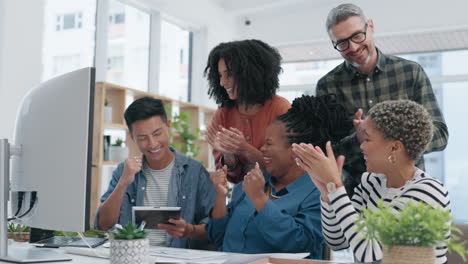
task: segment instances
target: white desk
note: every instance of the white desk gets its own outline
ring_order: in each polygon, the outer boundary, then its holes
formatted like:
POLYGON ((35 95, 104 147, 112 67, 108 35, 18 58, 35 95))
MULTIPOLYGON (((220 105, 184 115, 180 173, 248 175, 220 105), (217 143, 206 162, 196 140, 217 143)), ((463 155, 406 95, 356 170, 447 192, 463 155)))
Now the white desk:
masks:
MULTIPOLYGON (((267 257, 288 258, 301 259, 308 254, 255 254, 255 255, 231 253, 207 251, 207 253, 214 255, 220 255, 209 259, 191 260, 172 258, 149 256, 150 263, 184 263, 188 262, 193 263, 224 263, 225 260, 228 263, 247 263, 267 257)), ((69 254, 65 253, 63 249, 54 249, 58 251, 67 254, 72 260, 73 261, 53 262, 49 263, 66 264, 74 263, 87 264, 109 264, 109 259, 105 258, 94 257, 74 254, 69 254)), ((160 249, 170 251, 179 251, 183 254, 187 255, 194 254, 199 254, 204 251, 184 249, 162 248, 158 248, 156 247, 149 250, 160 249)), ((17 247, 20 248, 29 248, 34 247, 26 243, 14 243, 9 245, 9 249, 17 247)), ((98 254, 110 249, 106 248, 96 248, 98 254)), ((11 263, 9 262, 0 261, 0 263, 11 263)))
MULTIPOLYGON (((97 264, 104 263, 108 264, 109 260, 108 259, 91 257, 64 253, 63 250, 58 249, 54 249, 65 254, 71 257, 73 261, 53 262, 49 262, 52 263, 66 263, 70 264, 70 263, 91 264, 97 264)), ((33 248, 33 246, 32 246, 27 243, 18 243, 14 242, 8 246, 8 249, 15 248, 33 248)), ((10 262, 0 261, 0 263, 12 263, 10 262)))

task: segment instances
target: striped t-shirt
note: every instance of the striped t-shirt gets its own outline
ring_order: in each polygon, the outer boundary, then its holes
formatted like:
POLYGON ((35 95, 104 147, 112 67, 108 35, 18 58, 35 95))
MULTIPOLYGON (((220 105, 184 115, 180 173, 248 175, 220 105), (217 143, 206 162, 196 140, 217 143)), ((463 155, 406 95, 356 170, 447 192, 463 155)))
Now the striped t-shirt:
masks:
MULTIPOLYGON (((364 173, 362 176, 361 184, 355 188, 355 193, 350 201, 344 187, 340 187, 334 193, 330 193, 329 197, 331 204, 321 201, 322 228, 323 234, 329 245, 333 250, 338 250, 351 247, 357 262, 370 262, 382 259, 382 245, 374 239, 370 239, 364 238, 364 235, 357 232, 355 223, 359 218, 360 211, 366 208, 377 209, 377 202, 383 198, 384 205, 392 204, 396 209, 395 213, 404 208, 404 202, 410 200, 421 201, 434 207, 439 206, 450 211, 450 203, 447 189, 437 180, 427 175, 422 170, 417 169, 412 179, 400 188, 386 188, 387 180, 384 174, 364 173)), ((447 250, 446 246, 436 247, 436 264, 447 262, 446 254, 447 250)), ((450 232, 448 232, 446 237, 447 241, 450 237, 450 232)))
MULTIPOLYGON (((146 162, 143 163, 143 172, 147 180, 147 183, 144 198, 144 206, 163 207, 167 207, 168 197, 168 189, 169 183, 174 165, 174 158, 171 163, 165 168, 158 170, 154 170, 150 168, 146 162)), ((165 246, 166 236, 166 231, 157 229, 149 230, 149 236, 148 236, 151 246, 165 246)))

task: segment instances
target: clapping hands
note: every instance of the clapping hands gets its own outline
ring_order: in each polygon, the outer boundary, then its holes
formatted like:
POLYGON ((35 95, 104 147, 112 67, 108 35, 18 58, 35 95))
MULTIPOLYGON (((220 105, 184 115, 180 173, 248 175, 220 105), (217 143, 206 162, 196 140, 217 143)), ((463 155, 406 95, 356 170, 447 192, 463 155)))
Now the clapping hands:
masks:
POLYGON ((219 169, 215 172, 210 174, 210 179, 213 184, 215 190, 217 194, 226 196, 228 191, 227 171, 227 167, 225 164, 223 167, 219 169))
POLYGON ((249 197, 258 212, 261 211, 266 204, 268 200, 268 198, 264 192, 265 183, 265 179, 257 161, 254 168, 245 175, 242 187, 247 196, 249 197))
POLYGON ((221 152, 225 154, 230 154, 239 155, 243 154, 244 150, 248 147, 249 143, 246 141, 245 137, 241 131, 237 129, 232 127, 227 129, 222 126, 215 128, 213 126, 209 126, 207 130, 207 140, 212 147, 216 150, 221 152))
POLYGON ((336 184, 338 186, 342 186, 341 176, 345 158, 344 156, 340 156, 336 160, 330 142, 326 142, 326 154, 322 151, 320 147, 309 144, 301 143, 292 145, 293 151, 297 157, 296 160, 297 165, 306 171, 309 175, 314 183, 321 192, 323 194, 327 194, 326 184, 331 182, 336 184))

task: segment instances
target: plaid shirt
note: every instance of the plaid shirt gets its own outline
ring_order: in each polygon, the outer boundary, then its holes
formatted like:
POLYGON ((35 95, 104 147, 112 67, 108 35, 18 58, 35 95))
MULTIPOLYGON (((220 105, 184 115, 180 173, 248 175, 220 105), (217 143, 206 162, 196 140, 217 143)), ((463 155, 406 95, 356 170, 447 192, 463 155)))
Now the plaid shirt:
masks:
MULTIPOLYGON (((424 153, 444 150, 448 140, 448 130, 443 116, 440 110, 430 82, 422 67, 417 63, 394 56, 385 55, 377 49, 378 57, 375 69, 368 75, 364 75, 346 61, 339 65, 319 80, 316 89, 316 96, 332 93, 337 95, 337 100, 353 115, 361 107, 366 114, 373 105, 386 100, 408 99, 416 102, 424 106, 433 118, 434 134, 431 142, 424 153)), ((352 180, 359 183, 362 173, 366 171, 365 162, 354 132, 335 147, 338 153, 345 155, 347 160, 345 167, 346 171, 351 174, 352 180)), ((416 163, 418 167, 424 170, 424 162, 422 158, 416 163)), ((352 187, 344 181, 347 188, 352 187)))

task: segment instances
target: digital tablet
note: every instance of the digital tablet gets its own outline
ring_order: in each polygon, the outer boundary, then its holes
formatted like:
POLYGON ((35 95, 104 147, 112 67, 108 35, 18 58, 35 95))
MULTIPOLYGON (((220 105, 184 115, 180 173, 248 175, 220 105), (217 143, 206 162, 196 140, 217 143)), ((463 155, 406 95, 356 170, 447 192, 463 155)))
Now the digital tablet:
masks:
POLYGON ((157 224, 173 224, 168 222, 170 218, 179 219, 180 215, 181 207, 162 207, 140 206, 135 206, 132 208, 133 214, 133 222, 139 222, 144 221, 146 222, 145 229, 158 229, 157 224))

